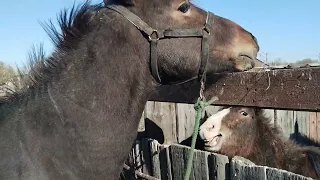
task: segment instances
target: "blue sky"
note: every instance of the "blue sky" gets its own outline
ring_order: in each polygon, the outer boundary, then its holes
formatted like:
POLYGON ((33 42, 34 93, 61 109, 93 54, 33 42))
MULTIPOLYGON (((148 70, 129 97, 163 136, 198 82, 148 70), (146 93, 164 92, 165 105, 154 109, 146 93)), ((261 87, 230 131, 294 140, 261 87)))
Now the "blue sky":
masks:
MULTIPOLYGON (((258 58, 265 59, 263 52, 268 52, 268 57, 269 61, 279 58, 288 61, 294 61, 306 58, 318 59, 320 55, 320 16, 319 12, 320 0, 309 0, 305 1, 293 0, 270 0, 266 1, 258 0, 194 0, 195 4, 218 15, 228 18, 236 22, 254 34, 258 39, 261 49, 262 56, 258 58)), ((43 43, 47 53, 52 52, 52 44, 45 32, 38 22, 47 22, 50 18, 56 23, 56 16, 62 8, 72 6, 74 0, 52 0, 51 1, 35 0, 24 1, 20 0, 1 2, 0 11, 0 60, 12 66, 18 65, 19 66, 26 62, 26 56, 32 45, 36 45, 43 43)), ((84 0, 75 0, 77 4, 84 0)), ((101 2, 96 0, 92 2, 101 2)))

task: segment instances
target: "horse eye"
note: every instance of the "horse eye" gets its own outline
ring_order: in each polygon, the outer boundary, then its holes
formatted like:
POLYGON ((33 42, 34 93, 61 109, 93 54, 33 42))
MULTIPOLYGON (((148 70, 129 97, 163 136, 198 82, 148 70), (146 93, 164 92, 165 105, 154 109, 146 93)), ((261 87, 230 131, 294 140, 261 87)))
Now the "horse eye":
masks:
POLYGON ((239 112, 242 114, 240 115, 247 116, 248 114, 248 113, 244 111, 239 112))
POLYGON ((186 13, 190 8, 190 4, 189 4, 185 2, 181 4, 178 8, 179 11, 183 13, 186 13))

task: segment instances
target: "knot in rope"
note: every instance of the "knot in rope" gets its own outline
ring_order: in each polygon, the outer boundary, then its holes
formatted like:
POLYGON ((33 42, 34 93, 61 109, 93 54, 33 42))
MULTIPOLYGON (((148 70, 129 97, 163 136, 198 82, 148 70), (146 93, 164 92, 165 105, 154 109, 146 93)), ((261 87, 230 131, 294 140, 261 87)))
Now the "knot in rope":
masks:
POLYGON ((195 111, 200 111, 205 108, 206 104, 207 103, 200 98, 198 98, 198 99, 194 106, 195 111))

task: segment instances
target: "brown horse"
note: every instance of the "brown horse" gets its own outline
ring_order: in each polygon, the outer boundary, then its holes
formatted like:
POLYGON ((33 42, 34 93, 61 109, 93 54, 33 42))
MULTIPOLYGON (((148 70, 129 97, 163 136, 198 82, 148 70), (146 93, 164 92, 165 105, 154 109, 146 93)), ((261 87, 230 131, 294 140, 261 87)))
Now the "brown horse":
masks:
POLYGON ((215 114, 207 118, 207 119, 201 126, 199 132, 200 139, 204 140, 204 149, 208 151, 217 152, 231 157, 236 156, 241 156, 250 160, 256 164, 282 169, 312 178, 319 178, 320 152, 318 148, 314 147, 301 146, 290 140, 283 137, 281 131, 275 126, 270 123, 270 119, 265 117, 263 109, 239 107, 233 106, 235 107, 224 108, 215 114))
POLYGON ((22 86, 16 92, 2 100, 0 104, 0 179, 42 179, 109 179, 118 179, 123 166, 137 133, 139 120, 150 95, 159 85, 178 83, 203 77, 214 73, 240 71, 252 68, 259 47, 255 37, 234 22, 205 11, 184 0, 109 0, 105 4, 91 5, 87 2, 78 7, 73 7, 70 11, 64 10, 58 18, 60 27, 58 31, 51 23, 44 26, 56 46, 54 53, 46 57, 41 49, 33 51, 30 57, 31 62, 28 73, 22 72, 22 86))

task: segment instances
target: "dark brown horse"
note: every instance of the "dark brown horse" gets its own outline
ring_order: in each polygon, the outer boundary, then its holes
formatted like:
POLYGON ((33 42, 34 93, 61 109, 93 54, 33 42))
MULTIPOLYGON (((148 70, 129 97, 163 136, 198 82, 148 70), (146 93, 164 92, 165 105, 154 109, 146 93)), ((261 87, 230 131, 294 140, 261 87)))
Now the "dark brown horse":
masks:
POLYGON ((33 51, 30 58, 29 72, 22 72, 21 88, 1 101, 0 108, 0 179, 42 179, 105 179, 110 180, 118 178, 136 135, 141 114, 150 95, 159 85, 177 83, 192 79, 201 79, 204 71, 208 75, 213 73, 241 71, 251 68, 259 47, 253 35, 232 21, 209 13, 183 0, 111 0, 102 5, 91 5, 87 2, 76 8, 61 13, 58 20, 61 29, 57 30, 51 23, 45 26, 56 47, 54 53, 47 57, 43 53, 42 49, 33 51))
POLYGON ((256 164, 282 169, 305 176, 319 179, 320 156, 320 152, 318 148, 309 146, 301 146, 290 140, 283 137, 281 132, 278 127, 271 124, 269 118, 266 118, 262 109, 238 107, 234 107, 224 108, 215 114, 207 118, 207 120, 201 125, 199 133, 200 137, 204 142, 204 149, 208 151, 217 152, 231 157, 236 156, 241 156, 250 160, 256 164))

